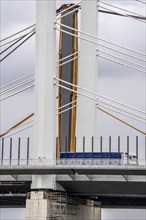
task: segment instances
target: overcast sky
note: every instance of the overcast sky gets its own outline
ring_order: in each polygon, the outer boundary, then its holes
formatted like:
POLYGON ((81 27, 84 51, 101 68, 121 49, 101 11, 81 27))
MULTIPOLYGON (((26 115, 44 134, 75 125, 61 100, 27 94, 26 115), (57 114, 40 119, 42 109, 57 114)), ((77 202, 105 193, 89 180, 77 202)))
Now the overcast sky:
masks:
MULTIPOLYGON (((144 110, 145 110, 145 85, 146 81, 145 74, 106 60, 102 58, 98 58, 98 83, 97 87, 99 93, 106 96, 138 108, 144 110)), ((129 48, 145 53, 145 23, 133 19, 100 13, 99 16, 99 24, 98 31, 99 37, 129 48)), ((1 1, 1 39, 26 27, 35 23, 35 1, 16 1, 9 0, 5 1, 1 1)), ((24 75, 34 72, 35 68, 35 36, 23 45, 16 51, 1 63, 1 85, 16 79, 24 75)), ((34 93, 32 88, 26 92, 6 100, 1 103, 1 130, 4 131, 22 118, 34 111, 34 93)), ((122 137, 122 146, 126 145, 126 136, 131 135, 131 145, 134 144, 136 135, 140 136, 140 144, 144 147, 144 136, 104 114, 105 113, 98 112, 98 136, 103 135, 105 146, 107 145, 108 137, 110 134, 113 138, 113 146, 116 142, 118 134, 122 137)), ((106 3, 114 4, 114 6, 118 6, 142 15, 145 15, 145 5, 134 0, 125 0, 119 1, 103 1, 106 3)), ((123 119, 142 130, 145 131, 145 124, 133 120, 126 117, 119 116, 123 119)), ((69 3, 73 1, 57 1, 57 8, 59 8, 62 3, 69 3)), ((105 5, 101 4, 101 6, 108 7, 105 5)), ((142 150, 141 155, 145 154, 142 150)))

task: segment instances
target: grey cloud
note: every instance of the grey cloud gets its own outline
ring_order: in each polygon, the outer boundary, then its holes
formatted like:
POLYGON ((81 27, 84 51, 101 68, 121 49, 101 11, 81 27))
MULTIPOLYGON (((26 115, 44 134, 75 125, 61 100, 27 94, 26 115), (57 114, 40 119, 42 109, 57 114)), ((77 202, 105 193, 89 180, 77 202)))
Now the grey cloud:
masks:
MULTIPOLYGON (((5 84, 16 79, 17 78, 21 77, 22 75, 26 75, 32 72, 34 72, 34 67, 35 61, 34 63, 35 55, 35 48, 34 46, 35 42, 35 38, 34 36, 26 42, 19 48, 15 51, 8 57, 3 61, 2 61, 0 70, 1 74, 1 85, 5 84)), ((6 52, 4 55, 7 54, 6 52)))
POLYGON ((12 0, 14 1, 9 0, 5 1, 1 1, 1 32, 5 32, 6 31, 7 33, 17 25, 22 27, 25 25, 31 24, 35 22, 35 0, 26 1, 24 0, 18 1, 12 0))

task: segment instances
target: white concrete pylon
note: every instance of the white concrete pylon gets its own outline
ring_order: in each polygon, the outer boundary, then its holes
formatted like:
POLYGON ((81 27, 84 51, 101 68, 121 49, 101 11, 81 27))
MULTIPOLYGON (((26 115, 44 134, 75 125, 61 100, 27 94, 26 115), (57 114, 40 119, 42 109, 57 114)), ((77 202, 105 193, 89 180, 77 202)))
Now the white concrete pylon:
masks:
MULTIPOLYGON (((56 18, 56 0, 46 0, 44 1, 36 1, 36 59, 35 82, 35 93, 36 97, 35 110, 35 119, 33 153, 33 158, 40 160, 40 164, 44 161, 49 159, 51 164, 55 163, 56 155, 56 113, 56 98, 55 85, 53 85, 53 78, 55 74, 56 70, 56 32, 54 28, 54 22, 56 18)), ((44 175, 34 175, 32 183, 32 188, 47 189, 54 189, 56 183, 55 176, 44 175)))
MULTIPOLYGON (((91 151, 92 141, 92 136, 96 139, 97 134, 96 127, 97 127, 96 114, 97 114, 96 105, 94 101, 84 97, 78 96, 77 119, 77 127, 76 131, 77 143, 76 151, 82 151, 83 149, 83 136, 85 136, 85 141, 86 145, 85 147, 85 151, 91 151)), ((96 47, 94 44, 81 40, 80 41, 80 49, 79 68, 78 85, 95 92, 97 92, 97 64, 96 47)), ((82 0, 81 15, 81 30, 95 36, 97 36, 98 12, 97 4, 97 0, 82 0)), ((91 36, 87 38, 93 40, 91 36)))

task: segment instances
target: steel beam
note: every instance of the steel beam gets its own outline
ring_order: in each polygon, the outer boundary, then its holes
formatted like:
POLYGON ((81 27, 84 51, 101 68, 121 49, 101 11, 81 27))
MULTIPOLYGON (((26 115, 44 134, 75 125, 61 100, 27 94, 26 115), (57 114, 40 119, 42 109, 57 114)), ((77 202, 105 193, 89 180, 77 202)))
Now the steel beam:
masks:
POLYGON ((54 175, 58 174, 65 175, 77 174, 75 173, 82 175, 134 175, 139 175, 146 176, 146 166, 136 167, 138 166, 121 166, 117 167, 111 166, 112 167, 106 166, 95 166, 91 167, 78 165, 74 166, 64 165, 58 165, 54 166, 50 165, 31 165, 25 166, 21 165, 17 166, 12 166, 7 165, 9 166, 0 166, 0 175, 15 175, 13 174, 21 175, 19 174, 26 175, 34 174, 43 175, 54 175))

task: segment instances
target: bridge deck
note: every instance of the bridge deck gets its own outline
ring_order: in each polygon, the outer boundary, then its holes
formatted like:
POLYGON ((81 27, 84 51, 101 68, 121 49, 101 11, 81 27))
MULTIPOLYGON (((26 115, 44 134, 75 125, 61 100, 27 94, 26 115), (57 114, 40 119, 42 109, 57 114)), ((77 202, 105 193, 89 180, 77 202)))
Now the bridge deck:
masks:
POLYGON ((40 165, 4 165, 0 166, 0 175, 12 175, 16 174, 18 175, 23 174, 21 175, 43 174, 41 175, 48 174, 64 174, 68 175, 77 174, 75 173, 82 175, 146 175, 146 165, 137 166, 135 165, 121 165, 117 166, 113 165, 67 165, 44 165, 38 164, 40 165))

